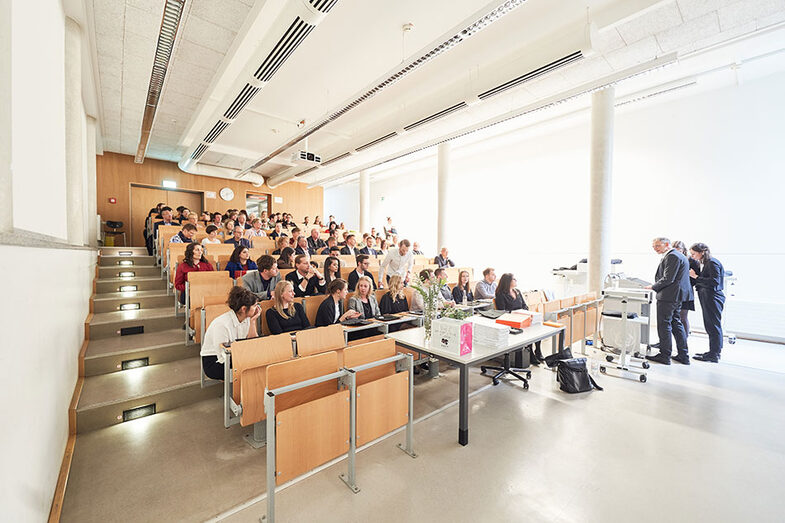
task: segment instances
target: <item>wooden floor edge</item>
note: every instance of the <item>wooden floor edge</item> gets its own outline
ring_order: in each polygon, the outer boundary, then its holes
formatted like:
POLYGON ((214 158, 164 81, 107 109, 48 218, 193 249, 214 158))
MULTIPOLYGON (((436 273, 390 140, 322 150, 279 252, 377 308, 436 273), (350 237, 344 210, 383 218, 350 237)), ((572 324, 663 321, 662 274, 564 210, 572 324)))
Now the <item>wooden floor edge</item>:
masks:
POLYGON ((60 521, 65 493, 76 441, 76 411, 84 383, 84 359, 89 340, 89 324, 93 316, 92 303, 94 296, 96 284, 98 277, 98 268, 100 261, 100 253, 96 260, 96 268, 92 284, 93 288, 93 294, 90 298, 90 306, 88 314, 84 322, 84 328, 85 336, 78 355, 78 376, 68 411, 69 429, 69 434, 64 452, 48 519, 49 523, 55 523, 60 521))

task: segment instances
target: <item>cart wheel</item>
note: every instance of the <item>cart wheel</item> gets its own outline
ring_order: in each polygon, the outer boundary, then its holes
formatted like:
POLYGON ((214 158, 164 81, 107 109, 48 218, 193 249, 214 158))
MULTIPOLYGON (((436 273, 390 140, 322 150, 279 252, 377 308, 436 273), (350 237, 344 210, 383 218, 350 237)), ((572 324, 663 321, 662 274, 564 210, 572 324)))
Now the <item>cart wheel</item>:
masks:
POLYGON ((605 374, 606 372, 606 367, 602 366, 601 365, 599 369, 601 373, 605 374))
POLYGON ((642 383, 645 383, 647 380, 647 376, 645 375, 640 375, 640 377, 639 378, 642 383))
POLYGON ((606 361, 608 362, 612 362, 613 360, 613 356, 608 355, 607 357, 606 355, 606 361))
POLYGON ((734 335, 733 337, 729 337, 728 342, 731 344, 735 344, 736 342, 736 338, 734 335))
POLYGON ((647 369, 651 368, 650 367, 650 364, 648 362, 644 361, 643 363, 642 361, 642 368, 647 369))
POLYGON ((526 377, 527 379, 531 379, 532 373, 531 375, 531 371, 526 371, 526 377))
POLYGON ((640 352, 636 352, 632 355, 636 358, 641 358, 643 357, 641 353, 640 352))
POLYGON ((495 386, 499 384, 499 381, 497 380, 493 380, 493 385, 495 386))
POLYGON ((529 384, 527 382, 523 382, 523 388, 524 390, 528 390, 529 388, 529 384))

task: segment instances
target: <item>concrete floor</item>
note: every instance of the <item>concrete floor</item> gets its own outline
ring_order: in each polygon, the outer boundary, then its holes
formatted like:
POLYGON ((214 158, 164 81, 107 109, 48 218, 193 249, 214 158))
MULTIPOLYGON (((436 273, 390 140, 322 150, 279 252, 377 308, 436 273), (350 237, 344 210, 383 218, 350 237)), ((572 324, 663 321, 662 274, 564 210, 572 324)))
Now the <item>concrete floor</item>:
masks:
MULTIPOLYGON (((457 407, 453 406, 415 425, 415 460, 395 448, 402 436, 394 435, 357 454, 357 480, 362 492, 353 495, 337 477, 346 467, 342 461, 277 492, 278 521, 581 521, 783 521, 785 498, 781 494, 785 471, 785 417, 781 412, 785 396, 785 376, 778 372, 744 367, 727 362, 744 353, 752 361, 767 361, 756 353, 785 347, 742 341, 728 348, 722 364, 653 366, 647 384, 600 375, 605 391, 570 396, 559 391, 552 373, 536 368, 528 392, 511 383, 485 389, 471 399, 470 444, 462 448, 456 443, 457 407)), ((251 450, 240 438, 244 428, 222 429, 218 401, 212 400, 79 436, 66 495, 62 521, 201 521, 212 518, 233 522, 257 522, 266 509, 265 499, 252 503, 264 493, 264 453, 251 450)), ((448 370, 444 378, 416 385, 416 417, 432 411, 456 398, 455 370, 448 370)), ((691 351, 705 351, 706 337, 692 336, 691 351)), ((485 378, 473 376, 473 388, 483 387, 485 378)))

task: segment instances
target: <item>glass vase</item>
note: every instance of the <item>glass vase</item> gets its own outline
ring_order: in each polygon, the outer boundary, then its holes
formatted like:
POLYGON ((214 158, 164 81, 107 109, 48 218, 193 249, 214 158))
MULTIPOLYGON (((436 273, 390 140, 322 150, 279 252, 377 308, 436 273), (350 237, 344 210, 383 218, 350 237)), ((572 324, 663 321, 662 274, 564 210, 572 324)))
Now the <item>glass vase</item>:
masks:
POLYGON ((431 304, 427 303, 424 305, 423 316, 423 324, 425 332, 425 341, 429 341, 431 339, 432 329, 432 322, 435 316, 435 307, 431 304))

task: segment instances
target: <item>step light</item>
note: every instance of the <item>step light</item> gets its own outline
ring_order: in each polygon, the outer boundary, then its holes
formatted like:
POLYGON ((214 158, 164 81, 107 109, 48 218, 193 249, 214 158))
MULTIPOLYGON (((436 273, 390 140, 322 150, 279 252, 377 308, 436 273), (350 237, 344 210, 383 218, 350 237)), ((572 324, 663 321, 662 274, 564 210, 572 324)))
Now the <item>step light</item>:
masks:
POLYGON ((134 264, 135 263, 131 260, 120 260, 119 262, 118 260, 118 265, 123 266, 133 266, 134 264))
POLYGON ((116 332, 121 336, 140 334, 144 334, 144 325, 139 325, 141 326, 125 327, 116 332))
POLYGON ((133 292, 137 291, 138 287, 137 285, 125 285, 127 286, 123 286, 119 287, 118 291, 121 292, 133 292))
POLYGON ((140 309, 140 303, 128 303, 124 304, 121 304, 119 310, 124 311, 132 310, 136 310, 140 309))
POLYGON ((119 251, 118 255, 119 254, 121 256, 132 256, 133 254, 133 252, 131 251, 119 251))
POLYGON ((118 273, 118 275, 121 278, 130 278, 135 277, 135 272, 129 271, 125 271, 118 273))
POLYGON ((141 358, 137 359, 122 361, 121 366, 121 370, 126 370, 149 366, 149 357, 144 357, 146 358, 141 358))
POLYGON ((123 411, 122 416, 122 421, 124 422, 140 418, 151 415, 156 413, 156 404, 152 404, 140 407, 123 411))

